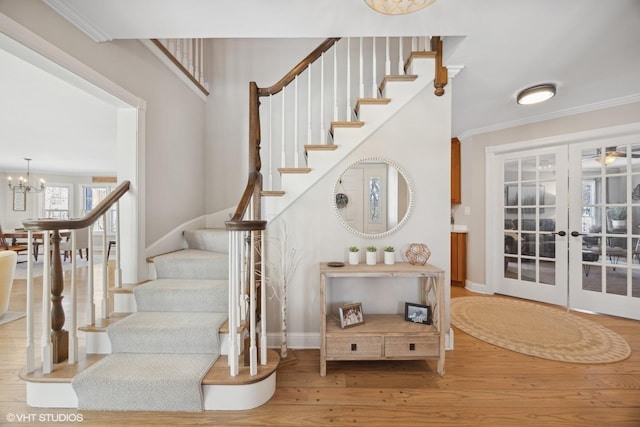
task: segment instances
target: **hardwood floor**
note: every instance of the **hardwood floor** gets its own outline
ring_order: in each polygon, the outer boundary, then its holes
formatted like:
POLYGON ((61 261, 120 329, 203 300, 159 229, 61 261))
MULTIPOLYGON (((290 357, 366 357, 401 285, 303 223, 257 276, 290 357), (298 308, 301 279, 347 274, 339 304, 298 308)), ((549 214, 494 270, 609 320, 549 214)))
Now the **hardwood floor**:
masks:
MULTIPOLYGON (((276 393, 268 403, 254 410, 194 413, 159 413, 80 411, 64 409, 30 408, 25 404, 25 385, 18 377, 18 371, 23 367, 26 319, 22 319, 0 326, 0 425, 80 425, 103 426, 190 425, 241 426, 341 426, 345 425, 400 426, 640 426, 640 322, 612 317, 576 313, 612 329, 625 338, 632 348, 632 355, 626 360, 615 364, 592 365, 569 364, 538 359, 492 346, 455 330, 455 349, 447 352, 444 378, 436 375, 436 361, 374 362, 328 362, 327 377, 319 376, 319 350, 293 350, 295 360, 278 368, 276 393), (13 415, 29 422, 10 422, 13 415)), ((18 279, 15 283, 10 307, 11 311, 24 311, 25 282, 18 279)), ((453 297, 471 294, 462 288, 453 287, 453 297)))

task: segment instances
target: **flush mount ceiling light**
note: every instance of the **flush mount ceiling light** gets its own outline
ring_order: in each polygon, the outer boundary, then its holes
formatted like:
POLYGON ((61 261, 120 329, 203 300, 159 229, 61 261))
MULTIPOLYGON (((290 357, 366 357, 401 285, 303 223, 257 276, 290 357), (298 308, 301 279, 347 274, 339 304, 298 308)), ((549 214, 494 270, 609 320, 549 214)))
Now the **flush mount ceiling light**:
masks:
POLYGON ((424 8, 435 2, 437 0, 365 0, 365 3, 370 7, 380 13, 390 15, 399 15, 414 12, 424 8))
POLYGON ((524 89, 517 96, 517 103, 522 105, 526 105, 538 103, 545 101, 551 98, 556 94, 556 90, 555 84, 544 84, 538 85, 524 89))

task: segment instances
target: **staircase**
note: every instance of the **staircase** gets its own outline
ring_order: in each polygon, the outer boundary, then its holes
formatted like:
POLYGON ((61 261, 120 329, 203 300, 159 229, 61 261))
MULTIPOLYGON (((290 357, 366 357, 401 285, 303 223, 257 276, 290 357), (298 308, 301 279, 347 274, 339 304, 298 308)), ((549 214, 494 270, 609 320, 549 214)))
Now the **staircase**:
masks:
MULTIPOLYGON (((447 74, 441 63, 442 46, 440 38, 433 38, 430 45, 438 47, 437 52, 412 52, 405 58, 400 40, 397 73, 391 73, 388 64, 380 84, 373 71, 372 97, 366 97, 361 88, 358 96, 352 97, 347 83, 346 112, 339 114, 336 100, 327 136, 323 135, 319 145, 295 136, 291 144, 282 142, 281 164, 271 163, 272 154, 280 150, 270 139, 263 150, 268 154, 268 187, 262 188, 260 134, 271 134, 273 124, 260 123, 260 97, 276 95, 301 74, 336 43, 338 39, 329 39, 272 88, 261 89, 251 82, 249 181, 232 219, 226 222, 226 230, 209 229, 187 230, 183 232, 185 249, 156 256, 151 260, 154 279, 146 283, 112 290, 115 313, 106 320, 78 330, 86 331, 87 355, 85 360, 70 359, 70 364, 63 368, 47 366, 46 358, 41 371, 35 369, 33 360, 28 357, 27 368, 20 377, 27 382, 27 403, 31 406, 118 410, 174 410, 181 411, 250 409, 266 403, 274 393, 279 356, 274 350, 267 350, 266 331, 266 311, 257 302, 266 300, 261 280, 268 275, 262 257, 268 258, 262 243, 267 218, 273 220, 408 103, 418 93, 433 83, 436 95, 441 94, 447 74), (168 388, 183 386, 166 386, 162 381, 172 375, 179 380, 181 371, 171 370, 182 363, 186 366, 202 366, 202 373, 195 372, 200 400, 198 405, 188 402, 170 405, 190 392, 178 391, 172 397, 168 388), (134 372, 150 373, 142 386, 127 384, 134 372), (130 393, 112 403, 106 403, 107 397, 129 389, 130 393), (117 375, 110 373, 114 366, 132 367, 117 375), (83 382, 94 374, 100 379, 96 382, 83 382), (57 368, 54 378, 41 379, 57 368), (182 361, 164 355, 179 353, 182 361), (286 145, 293 145, 292 153, 284 151, 286 145), (278 170, 278 180, 272 177, 272 170, 278 170), (242 366, 241 359, 249 360, 248 366, 242 366), (145 390, 157 390, 149 395, 145 390)), ((28 340, 29 351, 35 351, 34 339, 31 335, 28 340)), ((70 330, 75 330, 75 313, 70 330)), ((43 330, 49 330, 50 326, 43 322, 43 330)), ((325 125, 317 125, 322 134, 325 125)), ((387 37, 387 64, 389 59, 387 37)), ((374 58, 376 45, 373 41, 374 58)))
MULTIPOLYGON (((267 402, 275 391, 275 372, 278 356, 272 351, 270 364, 262 366, 256 376, 250 376, 247 368, 243 368, 236 378, 230 377, 226 355, 229 347, 227 320, 229 295, 228 272, 228 232, 222 229, 185 230, 186 249, 157 256, 151 260, 156 279, 119 291, 120 301, 115 303, 111 320, 102 327, 91 326, 79 328, 87 333, 87 353, 98 352, 105 356, 89 356, 92 365, 73 376, 56 383, 58 403, 54 406, 94 410, 183 411, 250 409, 267 402), (123 307, 136 307, 133 313, 118 312, 123 307)), ((47 395, 51 396, 51 383, 42 383, 27 393, 27 402, 32 406, 51 406, 40 401, 47 395)))

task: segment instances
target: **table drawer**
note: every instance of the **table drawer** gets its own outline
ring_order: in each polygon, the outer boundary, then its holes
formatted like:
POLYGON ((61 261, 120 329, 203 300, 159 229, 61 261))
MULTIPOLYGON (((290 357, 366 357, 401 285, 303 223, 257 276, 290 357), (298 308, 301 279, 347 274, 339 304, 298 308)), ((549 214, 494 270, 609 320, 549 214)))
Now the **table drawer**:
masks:
POLYGON ((439 336, 385 336, 384 351, 385 357, 414 357, 437 356, 439 355, 439 336))
POLYGON ((344 360, 370 358, 382 358, 383 336, 361 336, 339 337, 334 337, 326 336, 327 352, 327 359, 344 360))

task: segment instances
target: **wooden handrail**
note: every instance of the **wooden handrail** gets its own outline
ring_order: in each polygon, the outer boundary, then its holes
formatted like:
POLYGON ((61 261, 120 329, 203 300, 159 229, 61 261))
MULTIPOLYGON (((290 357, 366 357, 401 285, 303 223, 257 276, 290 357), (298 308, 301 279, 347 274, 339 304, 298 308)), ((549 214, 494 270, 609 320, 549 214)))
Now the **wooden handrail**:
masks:
POLYGON ((307 67, 318 59, 321 55, 332 47, 336 43, 341 39, 339 38, 328 38, 299 63, 273 86, 266 88, 259 88, 259 96, 266 96, 275 94, 281 91, 286 86, 293 81, 295 77, 303 72, 307 67))
POLYGON ((68 220, 50 219, 27 220, 23 221, 23 225, 26 230, 32 230, 36 231, 47 230, 76 229, 85 228, 92 224, 101 216, 105 213, 130 189, 130 181, 124 181, 83 218, 73 219, 68 220))
MULTIPOLYGON (((226 223, 228 229, 242 229, 242 222, 252 199, 256 208, 252 219, 260 219, 260 192, 262 188, 262 182, 260 148, 261 141, 260 126, 260 97, 272 95, 279 92, 305 70, 325 52, 333 46, 341 38, 329 38, 324 41, 275 84, 267 88, 259 88, 255 82, 250 82, 249 107, 249 174, 247 184, 232 219, 226 223)), ((247 230, 254 229, 249 224, 247 230)))

